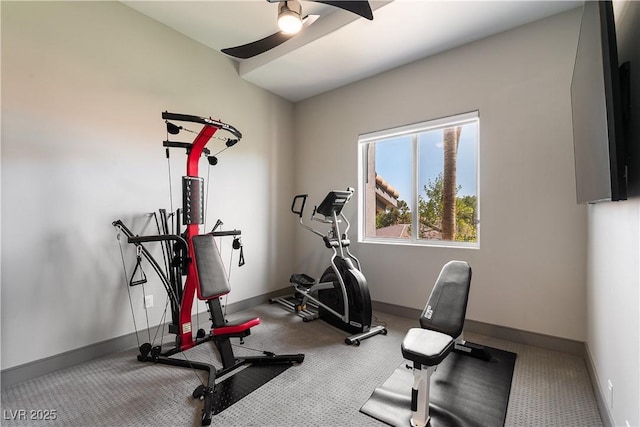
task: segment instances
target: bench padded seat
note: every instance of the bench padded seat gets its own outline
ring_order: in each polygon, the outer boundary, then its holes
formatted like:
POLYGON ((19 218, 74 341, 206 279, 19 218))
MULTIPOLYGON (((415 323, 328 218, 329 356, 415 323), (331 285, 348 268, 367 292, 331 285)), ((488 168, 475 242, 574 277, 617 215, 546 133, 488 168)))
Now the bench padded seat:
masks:
POLYGON ((403 357, 408 360, 419 363, 425 366, 435 366, 442 362, 452 349, 454 344, 452 337, 446 334, 435 331, 418 328, 411 328, 406 335, 402 343, 401 348, 403 357))

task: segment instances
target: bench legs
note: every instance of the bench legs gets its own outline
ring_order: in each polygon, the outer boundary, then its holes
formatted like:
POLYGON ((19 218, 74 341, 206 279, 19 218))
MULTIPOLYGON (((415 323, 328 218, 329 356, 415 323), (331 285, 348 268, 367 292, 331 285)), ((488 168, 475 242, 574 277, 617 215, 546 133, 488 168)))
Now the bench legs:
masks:
POLYGON ((418 328, 411 328, 406 334, 401 346, 402 356, 413 363, 413 371, 414 379, 411 396, 411 406, 412 416, 410 421, 412 427, 425 427, 429 422, 429 396, 431 376, 435 372, 436 368, 447 356, 453 348, 454 340, 448 335, 437 331, 418 328))
POLYGON ((417 362, 414 362, 413 370, 414 380, 412 388, 411 405, 412 416, 410 422, 412 427, 423 427, 427 425, 430 419, 429 412, 429 401, 430 381, 432 374, 436 371, 436 366, 424 366, 417 362))

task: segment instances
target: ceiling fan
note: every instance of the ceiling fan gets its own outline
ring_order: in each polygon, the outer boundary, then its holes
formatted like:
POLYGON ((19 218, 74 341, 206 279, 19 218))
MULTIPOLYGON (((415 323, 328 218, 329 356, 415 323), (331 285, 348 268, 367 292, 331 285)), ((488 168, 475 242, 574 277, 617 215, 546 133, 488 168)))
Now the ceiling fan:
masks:
MULTIPOLYGON (((239 59, 247 59, 265 52, 285 42, 316 21, 319 15, 312 15, 302 16, 302 8, 299 0, 266 0, 270 3, 279 3, 278 10, 278 24, 281 31, 256 41, 246 44, 234 47, 222 49, 221 52, 239 59)), ((339 0, 332 1, 310 0, 315 2, 325 4, 351 12, 369 20, 373 20, 373 13, 370 5, 368 1, 361 1, 357 0, 353 1, 339 0)))

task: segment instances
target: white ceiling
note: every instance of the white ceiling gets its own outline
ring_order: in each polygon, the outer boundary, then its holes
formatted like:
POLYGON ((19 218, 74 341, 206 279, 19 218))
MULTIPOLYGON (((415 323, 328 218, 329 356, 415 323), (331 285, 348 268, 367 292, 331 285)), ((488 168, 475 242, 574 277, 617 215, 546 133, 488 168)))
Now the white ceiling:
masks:
MULTIPOLYGON (((303 14, 321 14, 320 18, 311 26, 285 43, 265 53, 245 60, 228 59, 238 62, 238 73, 244 79, 294 102, 485 37, 580 6, 583 0, 547 1, 472 1, 397 0, 393 1, 370 1, 375 19, 370 21, 340 9, 311 1, 302 1, 303 14)), ((262 0, 206 1, 121 1, 126 5, 217 51, 254 41, 276 32, 277 4, 262 0)))

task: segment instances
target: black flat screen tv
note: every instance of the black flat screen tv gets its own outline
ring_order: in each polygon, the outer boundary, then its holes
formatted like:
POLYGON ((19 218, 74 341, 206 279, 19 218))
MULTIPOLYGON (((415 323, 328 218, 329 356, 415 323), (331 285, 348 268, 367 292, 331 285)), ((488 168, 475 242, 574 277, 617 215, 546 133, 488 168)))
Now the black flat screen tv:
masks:
POLYGON ((613 6, 610 1, 585 1, 571 85, 571 93, 577 202, 580 204, 597 202, 627 200, 627 176, 621 81, 621 71, 619 67, 613 6))

